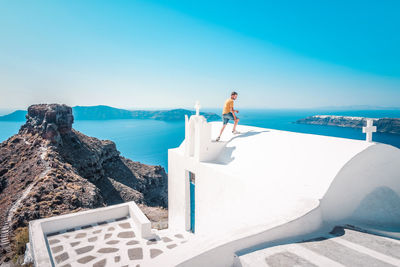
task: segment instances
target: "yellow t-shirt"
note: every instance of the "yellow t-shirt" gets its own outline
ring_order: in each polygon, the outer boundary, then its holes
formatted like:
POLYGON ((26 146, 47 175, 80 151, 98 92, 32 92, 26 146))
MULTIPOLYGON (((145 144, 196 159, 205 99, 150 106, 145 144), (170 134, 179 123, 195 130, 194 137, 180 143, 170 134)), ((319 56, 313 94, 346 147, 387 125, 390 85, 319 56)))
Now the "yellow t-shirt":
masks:
POLYGON ((233 99, 230 98, 226 100, 224 106, 222 114, 226 114, 231 112, 231 110, 233 107, 234 103, 233 99))

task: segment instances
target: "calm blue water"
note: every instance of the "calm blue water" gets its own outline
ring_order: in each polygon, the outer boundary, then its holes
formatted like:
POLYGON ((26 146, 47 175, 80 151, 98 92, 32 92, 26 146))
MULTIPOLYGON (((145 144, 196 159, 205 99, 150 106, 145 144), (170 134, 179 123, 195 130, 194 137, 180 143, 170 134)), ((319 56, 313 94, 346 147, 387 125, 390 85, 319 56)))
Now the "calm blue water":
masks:
MULTIPOLYGON (((89 136, 93 136, 102 139, 106 139, 114 141, 122 155, 135 161, 139 161, 146 164, 160 165, 167 169, 167 149, 179 146, 184 138, 184 122, 167 122, 151 120, 111 120, 107 121, 75 121, 74 128, 89 136)), ((374 111, 369 110, 365 111, 338 111, 304 110, 242 110, 238 115, 241 119, 240 124, 297 132, 364 140, 365 136, 360 129, 356 129, 328 126, 293 124, 297 120, 308 116, 320 114, 374 117, 378 118, 385 117, 400 117, 400 110, 386 111, 382 110, 374 111)), ((18 132, 21 122, 0 122, 0 143, 9 137, 18 132)), ((400 148, 400 136, 380 133, 374 133, 374 141, 390 144, 400 148)), ((216 110, 207 110, 220 113, 220 109, 216 110)))

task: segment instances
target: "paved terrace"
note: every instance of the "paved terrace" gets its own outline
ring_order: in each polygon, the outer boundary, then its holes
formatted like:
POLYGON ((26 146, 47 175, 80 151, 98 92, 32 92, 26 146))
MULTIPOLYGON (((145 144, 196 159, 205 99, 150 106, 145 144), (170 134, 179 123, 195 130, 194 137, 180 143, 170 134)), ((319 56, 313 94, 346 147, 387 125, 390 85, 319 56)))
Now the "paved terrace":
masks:
POLYGON ((187 232, 179 233, 172 233, 167 230, 154 231, 155 234, 153 238, 149 239, 140 238, 135 229, 134 224, 131 218, 123 217, 118 219, 100 222, 76 228, 66 229, 62 231, 46 234, 46 241, 51 251, 51 257, 55 266, 65 267, 84 266, 102 267, 103 266, 140 266, 144 263, 148 263, 152 259, 185 243, 192 234, 187 232))

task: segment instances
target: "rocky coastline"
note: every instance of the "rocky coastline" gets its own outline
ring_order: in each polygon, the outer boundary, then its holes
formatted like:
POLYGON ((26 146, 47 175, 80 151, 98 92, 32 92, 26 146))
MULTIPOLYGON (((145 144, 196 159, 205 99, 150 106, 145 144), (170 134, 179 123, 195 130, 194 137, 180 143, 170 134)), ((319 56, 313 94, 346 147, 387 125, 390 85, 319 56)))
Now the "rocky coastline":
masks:
MULTIPOLYGON (((357 128, 361 128, 365 126, 368 118, 362 117, 337 116, 332 115, 314 115, 316 116, 311 116, 296 121, 296 123, 303 124, 325 125, 342 127, 357 128)), ((373 121, 373 125, 377 127, 378 132, 394 134, 400 135, 400 118, 371 118, 373 121)))

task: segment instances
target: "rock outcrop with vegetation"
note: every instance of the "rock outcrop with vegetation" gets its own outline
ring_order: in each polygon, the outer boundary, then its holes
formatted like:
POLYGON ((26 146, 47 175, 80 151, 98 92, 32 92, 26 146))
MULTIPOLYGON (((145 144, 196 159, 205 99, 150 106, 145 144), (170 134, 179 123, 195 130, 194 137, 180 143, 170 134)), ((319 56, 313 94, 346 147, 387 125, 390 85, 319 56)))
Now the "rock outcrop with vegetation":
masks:
POLYGON ((30 220, 85 210, 133 200, 140 206, 151 221, 156 222, 165 220, 167 216, 167 174, 161 166, 149 166, 122 157, 113 142, 87 136, 71 128, 74 120, 71 108, 65 105, 52 104, 30 105, 26 118, 26 122, 20 129, 19 133, 0 144, 0 225, 2 229, 1 242, 1 255, 3 259, 10 256, 17 246, 15 234, 28 225, 30 220))

